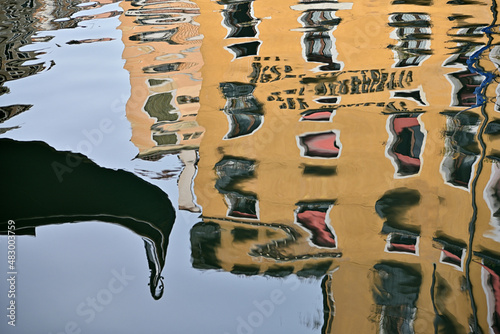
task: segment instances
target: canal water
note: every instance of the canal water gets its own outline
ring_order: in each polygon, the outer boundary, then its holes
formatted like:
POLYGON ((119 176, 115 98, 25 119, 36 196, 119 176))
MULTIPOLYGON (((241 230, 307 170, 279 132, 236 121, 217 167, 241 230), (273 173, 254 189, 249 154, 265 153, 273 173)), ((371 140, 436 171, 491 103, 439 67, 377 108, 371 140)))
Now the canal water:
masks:
POLYGON ((0 266, 1 333, 93 333, 251 334, 256 333, 500 333, 500 57, 496 0, 394 0, 390 1, 282 0, 185 0, 0 0, 0 153, 1 157, 0 266))

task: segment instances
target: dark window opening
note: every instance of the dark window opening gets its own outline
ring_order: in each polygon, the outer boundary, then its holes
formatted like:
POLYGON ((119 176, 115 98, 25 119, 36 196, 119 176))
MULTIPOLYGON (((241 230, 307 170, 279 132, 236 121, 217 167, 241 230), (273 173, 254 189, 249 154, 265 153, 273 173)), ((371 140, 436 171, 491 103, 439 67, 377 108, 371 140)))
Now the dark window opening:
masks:
POLYGON ((230 129, 224 138, 227 139, 231 139, 254 133, 261 125, 263 121, 263 116, 259 114, 240 114, 229 114, 229 125, 230 129))
POLYGON ((192 263, 193 268, 200 269, 221 269, 221 264, 217 257, 217 250, 221 244, 221 229, 219 224, 212 222, 200 222, 193 226, 190 232, 191 251, 192 263))
POLYGON ((252 15, 252 8, 253 4, 252 0, 247 2, 244 2, 227 4, 222 12, 224 17, 223 22, 229 29, 228 36, 227 34, 226 38, 248 38, 255 37, 257 34, 256 26, 258 22, 257 18, 252 15))
POLYGON ((170 92, 162 93, 156 94, 149 96, 143 109, 152 117, 156 117, 158 122, 165 121, 173 121, 177 120, 179 116, 175 111, 175 109, 172 103, 172 94, 170 92))
POLYGON ((332 131, 328 132, 309 134, 303 135, 299 137, 299 144, 303 151, 303 155, 307 157, 335 158, 336 158, 340 155, 340 145, 338 141, 337 134, 332 131))
POLYGON ((157 135, 153 135, 153 139, 157 144, 158 145, 173 145, 177 144, 177 136, 175 133, 171 133, 169 134, 157 135))
POLYGON ((228 216, 238 218, 242 218, 257 219, 257 208, 258 202, 255 195, 246 195, 235 192, 232 192, 225 195, 227 200, 228 200, 229 206, 228 216))
POLYGON ((326 108, 324 109, 311 109, 301 113, 302 117, 299 121, 330 121, 335 112, 335 110, 330 108, 326 108))
POLYGON ((374 265, 375 275, 373 291, 373 295, 376 305, 375 311, 379 316, 380 320, 378 321, 380 332, 387 333, 414 333, 414 322, 417 310, 416 305, 419 296, 422 279, 422 275, 420 267, 393 262, 385 262, 374 265))
POLYGON ((170 39, 178 32, 178 28, 174 28, 174 29, 158 31, 153 31, 145 32, 138 34, 130 36, 129 38, 131 41, 150 42, 166 42, 169 44, 174 44, 172 45, 178 44, 170 39))
POLYGON ((339 24, 341 20, 335 16, 335 11, 325 10, 326 11, 316 10, 305 11, 300 18, 303 26, 307 30, 304 34, 303 40, 305 57, 308 62, 314 62, 326 64, 319 67, 319 69, 323 71, 339 71, 342 67, 341 63, 335 61, 334 56, 335 46, 330 33, 339 24))
POLYGON ((479 121, 479 116, 471 112, 463 112, 457 113, 449 112, 441 113, 447 116, 447 126, 445 134, 445 156, 441 165, 441 169, 445 182, 449 183, 454 186, 461 187, 468 189, 472 175, 473 167, 478 158, 479 152, 479 147, 476 138, 479 121))
POLYGON ((456 267, 461 268, 463 259, 465 255, 466 244, 462 241, 452 240, 450 238, 443 236, 433 238, 434 243, 434 247, 441 250, 440 262, 456 266, 456 267))
POLYGON ((460 106, 465 107, 472 106, 476 105, 477 101, 477 95, 475 91, 481 84, 483 80, 483 78, 480 74, 472 73, 468 70, 457 72, 449 74, 448 75, 451 79, 453 87, 453 106, 460 106))
POLYGON ((260 270, 260 266, 250 265, 238 265, 234 264, 233 269, 232 268, 231 273, 238 275, 252 276, 258 274, 260 270))
POLYGON ((431 24, 429 15, 421 13, 396 13, 391 15, 389 19, 390 21, 389 26, 396 28, 395 33, 398 38, 398 44, 387 46, 394 51, 396 62, 395 67, 400 68, 398 67, 418 66, 433 53, 429 47, 430 36, 431 32, 430 28, 431 24))
POLYGON ((306 264, 303 269, 297 272, 297 276, 300 277, 310 278, 311 277, 320 278, 324 276, 330 269, 332 265, 333 261, 324 261, 316 264, 306 264))
POLYGON ((333 205, 334 201, 329 202, 301 202, 297 203, 298 208, 296 212, 296 219, 298 224, 311 233, 311 242, 315 245, 320 247, 335 248, 337 247, 336 239, 333 231, 328 224, 328 215, 329 211, 333 205))
POLYGON ((235 44, 228 46, 228 50, 229 49, 234 53, 236 58, 240 58, 249 56, 253 56, 258 55, 258 50, 262 42, 258 41, 252 41, 254 42, 249 42, 245 43, 235 44))
POLYGON ((224 111, 229 117, 230 128, 224 139, 231 139, 246 135, 252 134, 259 129, 263 121, 262 110, 262 106, 253 95, 254 85, 235 82, 220 82, 220 88, 223 94, 226 99, 226 103, 224 107, 224 111))
POLYGON ((417 253, 418 236, 408 234, 396 233, 390 233, 388 236, 386 249, 390 252, 399 252, 415 254, 417 253))
POLYGON ((389 118, 389 130, 393 137, 392 141, 389 143, 388 152, 389 156, 391 156, 396 165, 396 171, 399 176, 408 176, 416 174, 420 171, 421 165, 420 155, 423 149, 423 144, 425 137, 423 133, 417 116, 409 115, 396 115, 389 118))
POLYGON ((491 330, 495 333, 500 333, 500 258, 495 254, 491 254, 488 252, 476 253, 474 254, 482 259, 482 263, 481 265, 487 274, 484 290, 489 299, 494 300, 493 305, 488 305, 488 318, 491 330))
POLYGON ((233 236, 233 241, 236 242, 244 242, 248 240, 257 240, 258 236, 258 230, 256 229, 250 229, 238 227, 236 227, 230 232, 233 236))
POLYGON ((285 277, 293 273, 294 271, 294 267, 292 266, 273 266, 268 268, 266 272, 264 274, 268 276, 275 277, 285 277))

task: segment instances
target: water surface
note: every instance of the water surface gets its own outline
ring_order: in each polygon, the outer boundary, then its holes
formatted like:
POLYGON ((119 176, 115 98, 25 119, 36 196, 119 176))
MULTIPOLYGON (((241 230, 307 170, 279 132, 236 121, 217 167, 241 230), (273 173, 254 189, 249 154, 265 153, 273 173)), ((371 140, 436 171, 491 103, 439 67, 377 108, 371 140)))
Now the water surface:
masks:
POLYGON ((498 55, 496 3, 485 1, 395 1, 382 3, 321 1, 157 1, 149 0, 84 2, 59 0, 5 1, 0 9, 0 44, 3 56, 0 69, 0 136, 3 201, 0 244, 6 265, 0 287, 5 308, 15 302, 15 311, 0 324, 2 333, 200 333, 495 333, 500 331, 499 173, 497 82, 498 55))

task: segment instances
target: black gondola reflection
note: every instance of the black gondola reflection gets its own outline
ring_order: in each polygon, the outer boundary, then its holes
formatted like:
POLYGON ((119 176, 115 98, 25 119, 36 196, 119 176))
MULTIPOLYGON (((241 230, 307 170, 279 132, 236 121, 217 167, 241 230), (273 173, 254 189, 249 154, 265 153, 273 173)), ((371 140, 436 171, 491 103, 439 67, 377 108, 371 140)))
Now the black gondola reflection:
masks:
POLYGON ((107 169, 99 166, 81 154, 57 151, 45 143, 37 141, 21 142, 3 138, 0 142, 0 151, 3 157, 0 167, 1 183, 4 194, 9 194, 9 206, 4 206, 0 213, 0 234, 7 234, 7 225, 9 220, 15 221, 16 234, 35 235, 36 227, 55 224, 97 221, 112 223, 126 227, 143 238, 150 272, 150 291, 153 299, 161 299, 163 292, 163 285, 161 273, 165 263, 168 241, 175 219, 175 212, 167 195, 159 188, 126 171, 107 169))

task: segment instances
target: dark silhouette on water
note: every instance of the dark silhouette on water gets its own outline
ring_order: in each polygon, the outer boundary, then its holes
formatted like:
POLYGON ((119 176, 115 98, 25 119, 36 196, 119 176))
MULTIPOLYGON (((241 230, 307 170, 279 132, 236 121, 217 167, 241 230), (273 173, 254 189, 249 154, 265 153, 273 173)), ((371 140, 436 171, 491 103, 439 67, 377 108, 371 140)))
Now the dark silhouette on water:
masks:
POLYGON ((386 333, 414 333, 413 325, 417 310, 416 304, 420 293, 420 288, 422 281, 422 272, 419 265, 413 265, 390 261, 378 263, 374 267, 374 285, 372 289, 373 297, 376 304, 376 312, 380 314, 380 322, 379 320, 380 331, 386 333))
POLYGON ((143 238, 150 271, 150 290, 154 299, 160 299, 163 293, 163 284, 161 274, 165 261, 169 236, 175 220, 175 212, 167 195, 159 188, 126 171, 107 169, 99 166, 81 154, 57 151, 45 143, 36 141, 30 142, 20 142, 3 138, 0 142, 0 151, 3 158, 0 167, 1 183, 4 194, 8 194, 10 205, 3 207, 0 213, 0 234, 7 234, 7 225, 9 220, 15 221, 16 235, 35 235, 35 227, 72 222, 99 221, 117 224, 131 230, 143 238))

